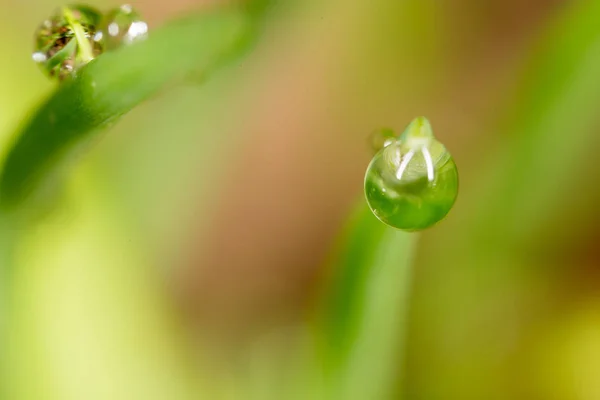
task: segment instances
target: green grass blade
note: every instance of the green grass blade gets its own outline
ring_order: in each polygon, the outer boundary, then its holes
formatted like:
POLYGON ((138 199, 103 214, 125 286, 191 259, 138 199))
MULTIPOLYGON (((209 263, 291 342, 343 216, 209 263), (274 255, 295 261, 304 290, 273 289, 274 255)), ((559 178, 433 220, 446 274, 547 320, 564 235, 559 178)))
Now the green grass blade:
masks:
MULTIPOLYGON (((574 207, 573 198, 581 200, 578 191, 590 181, 599 178, 598 169, 591 161, 594 153, 590 150, 599 145, 597 130, 599 121, 597 107, 600 99, 600 2, 583 2, 574 5, 552 25, 541 41, 539 50, 523 82, 523 88, 513 120, 507 130, 513 134, 505 148, 498 152, 498 160, 482 179, 481 197, 473 200, 474 207, 468 211, 473 228, 473 236, 479 242, 516 244, 539 243, 553 231, 556 222, 571 223, 579 208, 585 211, 585 207, 574 207), (567 195, 557 195, 557 190, 567 195), (565 215, 567 209, 572 211, 565 215)), ((592 187, 585 193, 600 200, 600 191, 592 187)))
POLYGON ((395 365, 400 357, 404 325, 408 309, 408 301, 411 283, 411 267, 413 247, 416 235, 395 230, 384 225, 376 219, 365 204, 359 210, 349 225, 332 263, 333 267, 332 281, 326 297, 322 322, 322 358, 325 365, 327 399, 379 399, 389 398, 397 372, 395 365))
POLYGON ((77 144, 84 144, 101 129, 108 126, 138 104, 169 84, 192 75, 204 76, 238 55, 256 38, 255 16, 238 7, 217 9, 174 22, 152 32, 148 40, 101 56, 80 70, 75 78, 62 83, 45 103, 38 108, 16 137, 15 142, 7 156, 0 180, 0 204, 5 207, 17 204, 37 187, 44 176, 77 144))
MULTIPOLYGON (((581 274, 580 255, 569 248, 580 249, 583 225, 597 225, 600 171, 594 159, 600 140, 597 129, 600 122, 597 106, 600 100, 600 2, 584 1, 567 5, 540 37, 517 95, 514 113, 503 129, 505 146, 494 150, 496 159, 482 158, 486 165, 477 178, 465 184, 464 203, 455 211, 460 211, 436 232, 420 258, 420 274, 413 306, 415 318, 411 321, 409 365, 413 368, 406 381, 410 386, 406 396, 417 394, 427 399, 470 398, 514 398, 515 390, 530 393, 529 398, 536 397, 536 383, 505 385, 505 378, 515 376, 531 368, 513 368, 531 355, 526 347, 530 339, 545 336, 544 322, 550 315, 539 311, 554 307, 553 296, 563 297, 565 277, 581 274), (512 361, 504 361, 509 353, 512 361)), ((493 153, 487 149, 480 149, 485 154, 493 153)))

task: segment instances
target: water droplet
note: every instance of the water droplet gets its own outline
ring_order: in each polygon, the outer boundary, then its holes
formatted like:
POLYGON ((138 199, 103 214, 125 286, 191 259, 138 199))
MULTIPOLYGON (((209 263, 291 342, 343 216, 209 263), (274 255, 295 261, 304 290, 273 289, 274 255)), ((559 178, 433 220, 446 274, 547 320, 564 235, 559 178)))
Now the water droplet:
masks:
POLYGON ((97 31, 102 18, 101 13, 94 8, 82 5, 72 5, 60 9, 42 23, 35 34, 35 49, 32 57, 34 62, 38 63, 49 76, 61 79, 68 77, 71 73, 92 60, 103 52, 102 43, 98 40, 97 31))
POLYGON ((102 29, 105 35, 105 44, 108 49, 115 49, 122 45, 128 45, 146 38, 148 34, 148 27, 147 22, 143 21, 139 13, 131 5, 124 5, 108 12, 103 20, 102 29))
POLYGON ((365 194, 369 206, 377 218, 386 224, 395 228, 410 231, 417 231, 431 227, 444 218, 454 205, 458 192, 458 171, 453 159, 444 146, 434 138, 428 119, 420 117, 414 120, 400 137, 377 153, 368 167, 365 178, 365 194))
POLYGON ((370 136, 369 139, 369 143, 372 149, 376 153, 382 149, 393 143, 397 140, 398 136, 392 129, 388 128, 376 129, 370 136))

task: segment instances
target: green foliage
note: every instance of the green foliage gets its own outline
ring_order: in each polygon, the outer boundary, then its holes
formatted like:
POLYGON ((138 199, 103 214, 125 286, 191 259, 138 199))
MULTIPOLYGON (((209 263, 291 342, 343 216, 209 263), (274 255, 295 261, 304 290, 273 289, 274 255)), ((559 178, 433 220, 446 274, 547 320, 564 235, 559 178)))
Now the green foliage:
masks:
MULTIPOLYGON (((599 120, 596 105, 600 99, 600 26, 596 23, 600 15, 600 2, 580 2, 570 6, 554 19, 535 44, 514 103, 511 117, 500 129, 502 141, 500 146, 485 150, 481 157, 482 169, 470 173, 469 193, 461 198, 465 201, 425 246, 427 250, 419 266, 421 283, 413 304, 413 314, 419 316, 412 319, 409 362, 414 376, 427 376, 429 381, 412 382, 412 391, 427 399, 466 398, 486 398, 491 392, 502 398, 515 398, 510 388, 498 383, 501 378, 529 370, 520 363, 531 362, 525 349, 519 350, 524 357, 506 364, 494 362, 507 355, 502 343, 506 331, 496 332, 488 326, 522 332, 537 338, 546 334, 540 326, 540 304, 547 304, 552 293, 548 286, 555 283, 557 292, 564 290, 564 275, 576 268, 578 255, 569 254, 570 249, 598 221, 596 207, 600 194, 599 189, 590 183, 600 180, 600 171, 592 161, 599 143, 597 129, 599 120), (489 318, 497 319, 497 323, 488 325, 489 318)), ((537 383, 527 382, 529 389, 537 383)))
MULTIPOLYGON (((600 100, 600 24, 600 3, 584 2, 576 4, 542 39, 542 48, 534 55, 530 73, 526 77, 514 117, 505 130, 511 135, 505 146, 497 150, 495 159, 470 180, 470 195, 457 218, 450 219, 435 235, 424 262, 432 273, 427 301, 417 309, 423 314, 445 308, 453 318, 420 326, 430 336, 444 341, 448 325, 469 326, 473 300, 485 297, 487 289, 500 287, 518 275, 506 275, 505 282, 495 278, 492 271, 518 269, 529 254, 511 250, 526 248, 541 237, 557 241, 556 230, 547 229, 565 218, 561 211, 583 201, 575 195, 556 195, 557 187, 564 193, 574 193, 599 174, 582 166, 581 159, 593 155, 591 144, 598 144, 596 105, 600 100), (457 274, 477 270, 476 288, 461 288, 457 274)), ((16 135, 0 176, 0 206, 12 210, 42 186, 75 150, 90 143, 102 129, 110 126, 139 103, 191 75, 205 76, 239 56, 257 36, 256 16, 262 15, 268 2, 257 1, 244 8, 224 8, 193 16, 153 31, 147 41, 105 54, 81 69, 75 78, 65 81, 32 115, 16 135)), ((414 248, 420 236, 385 227, 363 203, 349 221, 329 262, 331 277, 323 289, 316 332, 319 361, 325 372, 326 400, 393 398, 406 342, 405 334, 415 261, 414 248)), ((63 237, 63 242, 81 240, 83 249, 93 248, 97 226, 101 227, 109 249, 120 245, 127 237, 114 238, 115 231, 89 206, 90 225, 63 237)), ((418 388, 425 398, 471 398, 453 394, 478 393, 477 399, 490 392, 482 379, 471 384, 471 393, 454 382, 438 381, 432 389, 418 388)), ((24 275, 23 281, 31 282, 21 296, 24 302, 44 288, 45 280, 53 279, 54 269, 46 271, 43 256, 32 255, 39 274, 24 275)), ((7 264, 17 232, 0 214, 0 264, 7 264)), ((115 257, 109 281, 119 282, 127 270, 126 262, 115 257)), ((54 266, 65 277, 80 273, 82 281, 86 278, 77 265, 62 266, 57 255, 54 266)), ((466 377, 481 364, 469 354, 463 355, 467 361, 455 368, 467 368, 466 377)), ((60 323, 51 318, 44 322, 53 328, 54 340, 64 345, 60 323)), ((586 192, 588 201, 600 199, 600 191, 593 189, 586 192)), ((427 355, 427 344, 417 342, 418 356, 427 355)), ((23 323, 21 330, 35 339, 37 332, 23 323)), ((84 264, 89 254, 74 252, 79 263, 84 264)), ((119 289, 123 299, 129 295, 130 287, 123 284, 119 289)), ((104 266, 96 262, 95 271, 103 271, 104 266)), ((566 214, 584 220, 576 211, 566 214)), ((50 237, 54 229, 41 230, 50 237)), ((70 288, 77 295, 77 284, 70 288)), ((53 224, 63 225, 59 217, 53 224)), ((500 296, 515 296, 512 291, 500 296)), ((102 294, 94 300, 101 304, 102 294)), ((132 314, 123 313, 122 321, 132 314)), ((22 348, 29 347, 24 338, 22 348)))
POLYGON ((44 104, 38 108, 16 136, 15 142, 8 154, 0 178, 0 205, 6 208, 18 204, 39 185, 41 180, 66 158, 72 149, 82 146, 103 128, 109 126, 138 104, 169 85, 194 75, 204 77, 238 56, 253 42, 257 32, 253 19, 239 9, 222 8, 186 18, 153 31, 148 40, 105 54, 79 70, 75 78, 63 82, 44 104))
MULTIPOLYGON (((550 26, 539 42, 530 66, 523 79, 521 91, 512 120, 505 129, 511 135, 505 146, 499 149, 490 167, 485 169, 479 179, 481 185, 480 196, 471 200, 474 208, 470 210, 469 226, 463 232, 469 232, 478 243, 504 243, 511 246, 529 244, 548 237, 549 227, 561 219, 561 211, 571 199, 554 195, 558 187, 564 193, 575 193, 592 172, 583 161, 592 156, 590 149, 599 144, 596 128, 598 121, 596 106, 600 100, 600 81, 597 77, 600 66, 600 26, 597 22, 600 12, 600 2, 582 2, 573 6, 550 26)), ((589 195, 599 196, 594 188, 589 195)))
POLYGON ((320 317, 319 331, 321 347, 320 357, 324 364, 329 399, 343 399, 389 398, 395 379, 393 366, 401 357, 407 306, 411 284, 411 269, 413 245, 418 236, 388 227, 378 221, 366 205, 361 205, 347 226, 330 263, 332 270, 330 280, 324 294, 324 304, 320 317))
MULTIPOLYGON (((47 279, 37 280, 52 262, 48 258, 40 271, 35 272, 35 252, 24 251, 27 268, 16 269, 19 249, 26 248, 31 238, 28 233, 36 229, 58 231, 64 225, 59 216, 66 211, 57 206, 53 215, 59 218, 58 225, 51 217, 41 224, 37 218, 39 210, 53 207, 49 194, 61 182, 56 176, 70 166, 78 151, 90 145, 102 130, 111 126, 138 104, 163 90, 187 80, 203 81, 213 73, 237 59, 255 42, 259 32, 258 18, 262 15, 257 10, 231 6, 217 8, 191 15, 152 31, 147 40, 107 52, 78 69, 75 76, 65 79, 48 98, 23 122, 6 154, 0 174, 0 259, 2 294, 0 298, 0 313, 4 322, 8 321, 12 328, 0 330, 0 343, 4 357, 0 365, 2 372, 0 397, 30 396, 37 398, 46 391, 47 380, 29 375, 28 363, 38 364, 39 371, 44 371, 45 364, 33 360, 44 354, 45 346, 36 342, 36 335, 41 331, 50 338, 55 327, 58 332, 65 327, 56 316, 44 321, 39 315, 21 314, 14 304, 26 303, 35 296, 26 294, 52 285, 47 279), (31 326, 56 320, 40 330, 31 326), (36 379, 36 385, 25 384, 30 379, 36 379), (36 203, 37 195, 43 200, 36 203)), ((159 298, 152 298, 152 293, 135 293, 136 287, 144 287, 143 275, 132 278, 129 268, 141 264, 133 256, 131 261, 115 271, 114 282, 123 282, 123 295, 114 299, 128 297, 142 304, 160 303, 159 298)), ((157 334, 146 334, 149 343, 163 335, 168 336, 169 318, 153 305, 147 313, 146 324, 158 326, 157 334)), ((60 258, 75 248, 54 243, 51 247, 55 264, 53 274, 67 266, 60 258)), ((176 394, 183 384, 178 373, 185 368, 178 364, 172 368, 166 367, 161 376, 172 375, 176 394)), ((95 265, 89 254, 74 252, 73 257, 84 256, 79 263, 91 272, 95 265)), ((151 352, 172 354, 178 351, 149 345, 144 354, 151 358, 151 352)), ((99 300, 106 301, 115 285, 100 288, 99 300)), ((110 325, 114 329, 129 329, 125 318, 122 323, 110 325)), ((110 362, 99 362, 97 368, 114 368, 110 362)), ((77 308, 67 305, 63 310, 67 313, 78 313, 77 308)), ((169 398, 157 391, 147 398, 169 398)), ((136 367, 131 364, 116 362, 125 370, 136 367)), ((78 269, 65 274, 71 278, 84 270, 78 269)), ((92 235, 77 234, 78 239, 96 238, 92 235)), ((78 228, 85 230, 88 222, 80 221, 78 228)), ((122 259, 118 257, 110 263, 116 267, 122 259)), ((100 227, 109 218, 99 217, 100 227)), ((169 385, 158 384, 164 390, 170 391, 169 385)), ((171 344, 178 342, 171 336, 167 342, 171 344)), ((131 388, 125 384, 120 388, 126 392, 131 388)), ((93 376, 106 376, 105 372, 99 372, 93 376)), ((55 338, 60 341, 64 336, 59 333, 55 338)), ((122 349, 128 347, 114 340, 122 349)), ((87 385, 75 386, 84 391, 87 385)), ((106 237, 121 233, 114 231, 106 237)), ((64 305, 57 303, 55 310, 64 305)), ((108 387, 100 383, 96 387, 108 387)), ((127 381, 126 374, 120 374, 127 381)), ((94 301, 92 296, 86 300, 94 301)))
MULTIPOLYGON (((597 23, 600 7, 598 2, 585 2, 573 6, 548 28, 537 43, 539 47, 530 60, 511 122, 503 129, 511 135, 505 146, 500 147, 482 170, 472 175, 468 204, 435 235, 436 242, 426 244, 430 252, 418 266, 430 269, 435 276, 428 275, 429 285, 417 299, 417 313, 435 322, 413 328, 419 332, 425 332, 430 341, 412 338, 403 345, 417 344, 410 357, 418 365, 431 354, 432 337, 443 342, 439 346, 447 345, 445 335, 457 326, 467 328, 477 309, 474 305, 464 306, 465 299, 488 299, 497 287, 511 287, 511 282, 492 277, 499 275, 506 279, 519 279, 508 271, 520 268, 532 259, 532 255, 521 251, 543 241, 563 239, 566 235, 552 228, 559 221, 567 224, 566 215, 577 215, 577 209, 564 213, 570 202, 590 205, 600 194, 594 187, 583 196, 558 196, 556 190, 578 194, 585 181, 599 177, 598 171, 590 170, 585 159, 592 156, 592 149, 600 143, 596 130, 598 120, 596 105, 600 100, 600 27, 597 23), (476 271, 479 284, 473 289, 456 285, 467 271, 476 271), (441 312, 455 317, 435 321, 432 316, 441 312), (449 249, 449 243, 460 245, 449 249)), ((398 320, 406 322, 407 303, 388 301, 387 308, 374 309, 365 315, 368 305, 393 282, 398 298, 406 299, 411 287, 411 239, 405 234, 392 235, 364 211, 346 232, 343 249, 339 249, 334 269, 337 273, 326 297, 329 305, 325 314, 328 349, 326 353, 337 382, 345 382, 348 398, 359 392, 358 398, 393 398, 359 391, 367 386, 369 369, 392 356, 400 357, 396 342, 382 339, 398 320), (360 362, 364 367, 361 378, 348 372, 353 360, 352 352, 359 352, 365 339, 386 347, 387 353, 370 353, 360 362), (381 279, 369 296, 365 294, 375 278, 387 266, 387 279, 381 279), (396 252, 397 259, 389 257, 389 264, 377 262, 373 255, 396 252), (368 318, 388 319, 388 326, 367 323, 368 318), (351 387, 357 378, 363 381, 360 387, 351 387), (383 310, 389 313, 385 316, 379 314, 383 310)), ((492 380, 480 379, 477 384, 457 381, 413 384, 411 389, 428 398, 465 398, 465 393, 476 393, 475 398, 481 398, 491 391, 492 380)), ((487 368, 481 359, 469 358, 456 373, 468 376, 498 372, 487 368)), ((427 373, 433 368, 443 368, 436 364, 424 366, 419 372, 435 378, 435 373, 427 373)), ((501 290, 505 302, 515 301, 501 290)), ((405 335, 397 334, 395 338, 401 342, 405 335)), ((451 370, 457 366, 443 365, 451 370)))

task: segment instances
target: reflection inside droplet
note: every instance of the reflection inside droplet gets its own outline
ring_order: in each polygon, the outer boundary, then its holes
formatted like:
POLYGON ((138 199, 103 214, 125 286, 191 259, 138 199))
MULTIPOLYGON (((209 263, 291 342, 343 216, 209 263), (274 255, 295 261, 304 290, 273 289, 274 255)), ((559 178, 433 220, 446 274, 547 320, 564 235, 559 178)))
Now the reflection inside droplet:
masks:
POLYGON ((47 55, 41 52, 34 52, 32 56, 33 61, 37 63, 42 63, 47 61, 47 55))
POLYGON ((117 36, 119 33, 119 26, 115 21, 108 26, 108 32, 110 36, 117 36))
POLYGON ((131 40, 141 35, 145 35, 148 31, 148 26, 145 22, 141 21, 138 21, 133 23, 129 29, 128 34, 131 40))
POLYGON ((33 61, 41 65, 43 69, 49 76, 63 79, 71 75, 71 72, 83 66, 102 53, 104 49, 98 35, 102 16, 100 12, 92 7, 81 5, 74 5, 60 8, 51 16, 42 22, 35 35, 35 47, 32 56, 33 61))
POLYGON ((392 143, 382 148, 372 160, 365 175, 365 194, 368 205, 377 218, 386 224, 399 229, 410 231, 422 230, 432 226, 444 218, 454 205, 458 192, 458 171, 452 158, 443 145, 434 138, 427 123, 425 128, 413 124, 410 129, 392 143))

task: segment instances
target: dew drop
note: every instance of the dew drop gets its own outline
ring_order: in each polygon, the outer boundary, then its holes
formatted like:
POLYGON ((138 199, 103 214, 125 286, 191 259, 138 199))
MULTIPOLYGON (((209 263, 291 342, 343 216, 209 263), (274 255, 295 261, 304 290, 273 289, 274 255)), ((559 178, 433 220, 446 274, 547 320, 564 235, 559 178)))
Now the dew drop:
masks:
POLYGON ((123 45, 128 45, 146 38, 148 34, 148 24, 143 20, 138 12, 131 5, 124 5, 108 12, 105 16, 102 25, 102 31, 105 36, 105 44, 108 50, 117 48, 123 45))
POLYGON ((385 147, 395 142, 398 138, 396 133, 392 129, 388 128, 381 128, 383 129, 378 129, 373 132, 372 133, 369 138, 369 143, 372 150, 376 153, 385 147))
POLYGON ((436 140, 432 132, 428 119, 421 117, 414 120, 402 135, 377 153, 368 167, 365 178, 365 194, 368 205, 376 217, 384 223, 395 228, 408 231, 417 231, 431 227, 443 219, 453 207, 458 194, 458 171, 453 159, 443 144, 436 140))
POLYGON ((79 68, 92 60, 103 52, 103 46, 97 35, 98 29, 103 15, 97 10, 91 7, 82 5, 71 5, 59 9, 52 15, 41 23, 35 34, 35 43, 34 52, 32 57, 34 61, 41 66, 43 71, 48 75, 63 80, 79 68))

